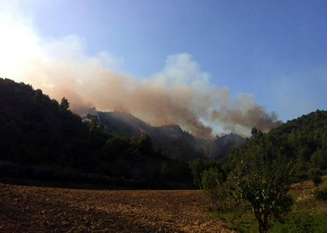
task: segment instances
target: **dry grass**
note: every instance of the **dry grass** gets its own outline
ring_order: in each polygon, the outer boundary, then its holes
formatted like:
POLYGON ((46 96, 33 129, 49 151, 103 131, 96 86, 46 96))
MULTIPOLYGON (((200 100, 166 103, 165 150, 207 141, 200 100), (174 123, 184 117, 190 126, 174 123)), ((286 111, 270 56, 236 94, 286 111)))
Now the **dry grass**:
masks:
POLYGON ((196 191, 102 191, 36 187, 20 186, 0 184, 0 232, 22 232, 26 233, 49 232, 111 232, 116 233, 149 232, 186 232, 190 233, 203 232, 231 232, 218 220, 209 218, 206 208, 206 202, 201 192, 196 191))

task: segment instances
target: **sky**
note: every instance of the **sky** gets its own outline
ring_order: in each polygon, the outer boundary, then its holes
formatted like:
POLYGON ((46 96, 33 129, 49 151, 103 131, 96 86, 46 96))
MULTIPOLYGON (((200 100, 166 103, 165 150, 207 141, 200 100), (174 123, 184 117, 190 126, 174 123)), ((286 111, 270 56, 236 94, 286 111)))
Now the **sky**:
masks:
POLYGON ((231 96, 237 97, 241 92, 251 96, 269 112, 275 112, 281 120, 285 121, 318 109, 326 109, 326 0, 233 0, 205 0, 201 1, 181 0, 167 0, 163 1, 141 0, 136 1, 118 0, 54 0, 48 1, 32 0, 30 1, 17 1, 20 14, 33 22, 33 27, 41 38, 50 41, 54 38, 62 38, 71 35, 78 37, 87 57, 104 52, 108 56, 113 69, 141 80, 146 79, 160 71, 169 57, 176 54, 188 54, 208 76, 210 85, 223 87, 229 90, 231 96))

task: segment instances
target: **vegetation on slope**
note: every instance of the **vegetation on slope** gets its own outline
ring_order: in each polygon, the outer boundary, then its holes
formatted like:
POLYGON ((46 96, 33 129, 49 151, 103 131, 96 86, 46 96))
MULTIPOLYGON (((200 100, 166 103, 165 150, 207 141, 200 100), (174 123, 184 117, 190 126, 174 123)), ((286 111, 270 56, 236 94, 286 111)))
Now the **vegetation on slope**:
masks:
POLYGON ((185 161, 197 158, 203 157, 204 155, 203 151, 196 138, 189 133, 184 131, 177 125, 168 125, 156 127, 152 126, 132 115, 125 112, 97 112, 87 115, 88 118, 96 118, 98 123, 103 126, 106 132, 112 135, 127 137, 137 137, 143 134, 147 134, 151 137, 154 149, 160 151, 166 157, 182 161, 185 161))
POLYGON ((69 181, 76 182, 89 182, 94 183, 96 179, 101 183, 115 184, 117 186, 149 187, 158 186, 182 186, 191 185, 191 180, 187 164, 163 157, 160 152, 154 150, 150 138, 144 135, 133 138, 116 137, 108 134, 93 120, 83 123, 80 117, 69 110, 69 103, 64 97, 60 103, 43 94, 41 90, 35 90, 30 86, 22 83, 18 84, 8 79, 0 79, 0 130, 1 134, 0 147, 0 155, 1 177, 21 179, 55 180, 61 182, 69 181))
POLYGON ((322 175, 326 175, 327 154, 326 156, 327 146, 326 142, 327 134, 327 112, 318 110, 316 111, 287 122, 265 134, 253 128, 253 137, 249 139, 247 143, 233 151, 231 154, 227 165, 233 167, 233 164, 243 159, 248 159, 246 154, 252 154, 252 150, 257 148, 261 149, 261 144, 266 146, 270 144, 276 152, 272 153, 273 159, 281 156, 288 160, 293 162, 295 171, 294 170, 295 179, 300 180, 310 179, 313 174, 318 172, 322 175), (265 139, 265 144, 261 143, 265 139))
MULTIPOLYGON (((252 136, 244 145, 234 150, 223 164, 203 166, 199 161, 192 164, 193 175, 196 183, 198 182, 208 195, 214 209, 220 213, 228 213, 234 216, 237 213, 249 213, 257 222, 258 233, 266 233, 270 231, 277 221, 292 221, 296 220, 288 220, 287 214, 294 208, 293 205, 294 200, 289 192, 292 182, 301 181, 311 177, 315 185, 319 185, 321 181, 320 177, 326 173, 326 111, 317 111, 288 122, 266 134, 253 129, 252 136)), ((323 189, 315 193, 318 198, 325 199, 326 194, 323 189)), ((239 215, 236 219, 244 219, 239 215)))

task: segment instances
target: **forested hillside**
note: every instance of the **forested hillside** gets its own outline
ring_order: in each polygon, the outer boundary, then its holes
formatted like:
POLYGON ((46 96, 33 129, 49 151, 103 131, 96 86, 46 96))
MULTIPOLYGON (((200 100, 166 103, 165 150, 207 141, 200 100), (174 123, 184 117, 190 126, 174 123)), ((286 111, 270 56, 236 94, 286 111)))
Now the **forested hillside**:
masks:
POLYGON ((151 139, 145 135, 131 138, 113 136, 106 133, 96 121, 91 121, 83 123, 80 117, 69 110, 69 103, 64 97, 60 103, 43 94, 41 90, 35 90, 30 86, 22 83, 18 84, 8 79, 0 79, 0 154, 1 178, 34 179, 47 181, 52 180, 62 182, 99 182, 105 185, 142 187, 149 186, 182 186, 191 184, 188 166, 186 163, 176 161, 166 158, 153 149, 151 139))
POLYGON ((126 112, 96 112, 87 116, 90 118, 94 117, 98 120, 99 124, 103 126, 106 132, 112 135, 127 137, 135 137, 144 134, 149 135, 152 140, 154 148, 159 151, 165 156, 172 159, 176 159, 182 161, 189 161, 198 158, 202 158, 206 155, 202 141, 189 133, 183 130, 177 125, 167 125, 155 127, 126 112))
POLYGON ((84 117, 85 122, 92 119, 97 121, 102 126, 106 132, 112 135, 127 137, 135 137, 144 134, 149 135, 151 138, 153 143, 154 149, 160 151, 166 157, 182 161, 189 161, 197 159, 214 159, 219 161, 225 159, 232 149, 242 145, 246 139, 236 134, 231 134, 209 138, 200 138, 195 136, 190 133, 183 130, 180 126, 175 124, 159 126, 153 126, 130 114, 125 112, 105 112, 95 111, 84 117))
POLYGON ((82 125, 80 117, 74 114, 68 110, 69 106, 68 102, 64 99, 60 104, 56 101, 43 94, 41 90, 33 90, 31 86, 23 84, 19 84, 7 79, 0 79, 0 125, 1 139, 0 143, 1 153, 1 159, 30 164, 54 164, 78 167, 84 167, 85 163, 89 163, 90 155, 92 148, 92 144, 89 140, 89 130, 86 125, 82 125))
POLYGON ((286 158, 294 164, 293 169, 297 178, 302 180, 310 177, 316 174, 326 174, 326 164, 327 156, 326 152, 327 148, 327 112, 318 110, 316 111, 287 122, 265 134, 255 129, 252 132, 253 136, 247 140, 247 143, 235 150, 230 156, 230 161, 243 159, 247 160, 256 151, 263 151, 264 154, 270 154, 269 157, 275 158, 282 157, 286 158))
MULTIPOLYGON (((185 186, 191 185, 191 174, 187 163, 183 157, 178 161, 166 155, 171 151, 155 144, 151 138, 155 139, 157 144, 163 142, 163 145, 175 144, 176 152, 180 151, 188 156, 188 152, 195 140, 193 136, 174 126, 152 127, 132 116, 125 114, 116 116, 109 114, 111 121, 106 125, 120 129, 104 128, 104 124, 99 124, 99 120, 91 118, 83 122, 81 118, 69 110, 69 103, 64 97, 60 103, 43 94, 41 90, 35 90, 30 86, 22 83, 18 84, 8 79, 0 79, 0 155, 1 177, 28 178, 35 179, 67 181, 71 179, 75 182, 102 180, 99 182, 124 186, 185 186), (128 124, 122 123, 122 119, 126 119, 128 124)), ((234 148, 227 159, 220 161, 221 165, 229 170, 237 160, 252 160, 252 155, 262 151, 270 158, 283 157, 287 158, 294 163, 293 169, 298 179, 305 179, 314 174, 321 175, 326 174, 326 111, 317 111, 291 121, 287 122, 265 134, 254 129, 252 137, 246 140, 234 135, 228 135, 217 139, 218 152, 228 153, 234 148)))

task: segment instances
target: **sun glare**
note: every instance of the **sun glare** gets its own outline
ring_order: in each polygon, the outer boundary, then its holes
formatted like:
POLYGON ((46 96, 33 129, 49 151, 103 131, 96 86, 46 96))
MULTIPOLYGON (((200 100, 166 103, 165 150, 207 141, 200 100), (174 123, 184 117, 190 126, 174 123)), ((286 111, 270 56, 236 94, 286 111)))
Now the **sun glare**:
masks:
POLYGON ((13 19, 4 18, 0 18, 0 29, 1 33, 0 42, 0 64, 1 76, 19 81, 24 81, 23 77, 26 72, 31 68, 31 64, 41 55, 41 50, 39 45, 39 40, 35 33, 28 26, 13 19))

